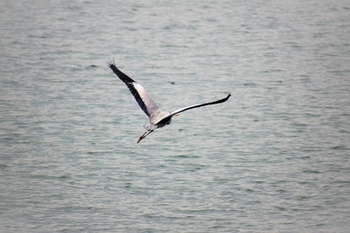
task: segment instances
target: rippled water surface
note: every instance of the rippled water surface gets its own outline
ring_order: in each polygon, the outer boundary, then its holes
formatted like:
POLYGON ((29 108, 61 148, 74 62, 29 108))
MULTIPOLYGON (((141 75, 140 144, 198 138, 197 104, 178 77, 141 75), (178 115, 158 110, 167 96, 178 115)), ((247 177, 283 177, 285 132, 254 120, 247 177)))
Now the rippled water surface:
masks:
POLYGON ((0 200, 0 232, 348 232, 350 215, 350 5, 346 0, 302 1, 216 1, 185 2, 169 1, 28 1, 0 1, 0 200), (124 85, 105 64, 108 59, 114 59, 120 69, 144 86, 163 110, 171 111, 187 105, 220 99, 231 93, 231 99, 226 103, 185 112, 173 120, 172 124, 153 133, 140 143, 135 143, 144 130, 141 126, 149 121, 124 85))

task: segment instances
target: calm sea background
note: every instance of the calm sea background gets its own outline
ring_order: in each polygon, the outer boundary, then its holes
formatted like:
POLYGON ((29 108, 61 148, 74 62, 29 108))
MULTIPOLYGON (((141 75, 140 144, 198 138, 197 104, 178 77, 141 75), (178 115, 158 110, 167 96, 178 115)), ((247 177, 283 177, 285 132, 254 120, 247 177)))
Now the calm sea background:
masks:
POLYGON ((0 232, 293 232, 350 232, 350 4, 348 0, 244 1, 112 1, 66 0, 50 1, 0 1, 0 232), (114 59, 119 68, 144 86, 162 109, 169 111, 192 104, 221 99, 231 92, 232 98, 226 103, 185 112, 173 120, 172 124, 153 133, 140 143, 135 143, 144 130, 142 125, 149 122, 125 86, 106 65, 107 59, 114 59))

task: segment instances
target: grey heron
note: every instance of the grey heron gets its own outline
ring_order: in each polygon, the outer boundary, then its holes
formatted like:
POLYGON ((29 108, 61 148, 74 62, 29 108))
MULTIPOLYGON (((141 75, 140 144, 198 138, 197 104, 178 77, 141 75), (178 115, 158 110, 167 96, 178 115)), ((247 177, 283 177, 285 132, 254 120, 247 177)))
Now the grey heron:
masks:
POLYGON ((177 115, 182 112, 192 109, 204 106, 222 103, 228 100, 231 95, 229 94, 224 98, 216 101, 200 104, 196 104, 181 108, 171 112, 162 111, 151 98, 143 87, 135 81, 122 72, 116 67, 115 62, 110 60, 107 63, 110 68, 126 85, 136 100, 138 104, 147 116, 149 117, 150 123, 146 124, 143 126, 147 131, 141 136, 139 138, 137 142, 138 143, 148 135, 158 128, 161 128, 171 123, 172 117, 177 115))

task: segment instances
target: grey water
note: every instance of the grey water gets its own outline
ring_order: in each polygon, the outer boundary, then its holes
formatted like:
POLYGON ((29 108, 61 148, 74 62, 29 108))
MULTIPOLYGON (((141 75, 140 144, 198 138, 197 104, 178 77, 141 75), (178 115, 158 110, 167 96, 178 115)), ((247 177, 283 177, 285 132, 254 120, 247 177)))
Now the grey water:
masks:
POLYGON ((112 1, 68 0, 50 1, 0 1, 0 232, 307 232, 349 232, 350 218, 350 5, 347 0, 245 1, 112 1), (140 143, 136 142, 148 120, 124 85, 105 64, 112 58, 120 69, 144 86, 161 109, 169 111, 192 104, 220 99, 231 93, 232 97, 225 103, 184 112, 169 125, 151 134, 140 143))

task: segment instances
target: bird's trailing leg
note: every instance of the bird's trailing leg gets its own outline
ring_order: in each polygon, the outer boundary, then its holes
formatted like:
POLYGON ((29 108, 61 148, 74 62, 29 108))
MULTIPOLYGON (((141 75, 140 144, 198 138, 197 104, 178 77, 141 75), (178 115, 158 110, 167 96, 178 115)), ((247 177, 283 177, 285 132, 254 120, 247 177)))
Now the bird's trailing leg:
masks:
POLYGON ((148 135, 154 131, 152 130, 148 131, 147 131, 141 136, 140 136, 137 142, 138 143, 142 140, 148 135))

